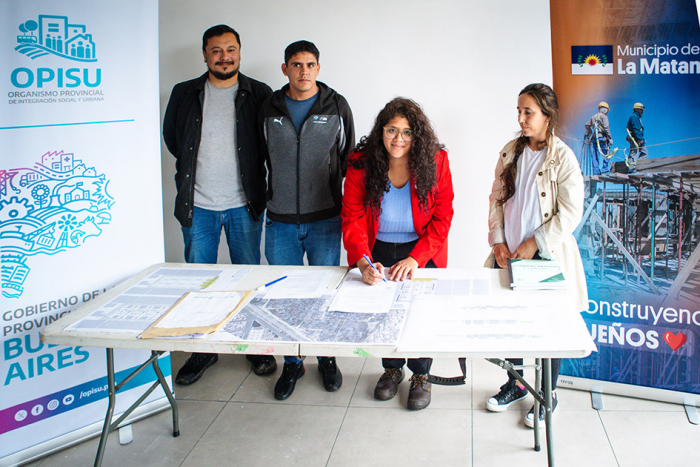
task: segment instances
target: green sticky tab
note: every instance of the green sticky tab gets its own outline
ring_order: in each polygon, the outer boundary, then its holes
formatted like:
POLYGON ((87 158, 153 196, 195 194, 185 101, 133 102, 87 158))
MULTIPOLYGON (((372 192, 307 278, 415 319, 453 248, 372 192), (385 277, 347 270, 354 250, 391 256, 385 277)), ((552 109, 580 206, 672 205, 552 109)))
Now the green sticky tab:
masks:
POLYGON ((360 348, 357 348, 353 353, 358 356, 363 357, 372 357, 372 355, 360 348))
POLYGON ((239 344, 241 345, 237 345, 233 346, 234 353, 235 352, 242 352, 246 351, 249 346, 250 345, 244 344, 239 344))

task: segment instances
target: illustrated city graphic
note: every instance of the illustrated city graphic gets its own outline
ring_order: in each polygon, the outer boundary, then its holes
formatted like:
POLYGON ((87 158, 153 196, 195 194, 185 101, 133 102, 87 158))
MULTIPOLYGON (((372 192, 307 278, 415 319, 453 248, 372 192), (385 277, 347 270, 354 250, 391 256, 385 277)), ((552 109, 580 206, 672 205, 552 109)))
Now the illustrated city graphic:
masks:
POLYGON ((86 34, 86 25, 76 24, 69 24, 67 16, 47 15, 39 15, 37 21, 31 19, 19 25, 19 30, 22 34, 18 35, 15 50, 33 59, 51 54, 74 61, 85 62, 96 62, 96 49, 91 34, 86 34))
POLYGON ((105 225, 111 222, 110 210, 116 201, 107 193, 108 180, 104 174, 97 174, 95 167, 89 168, 72 154, 61 151, 46 152, 32 168, 0 169, 0 275, 2 295, 8 298, 19 298, 24 290, 23 285, 31 269, 27 262, 28 257, 39 255, 54 255, 82 245, 91 237, 100 236, 105 225))

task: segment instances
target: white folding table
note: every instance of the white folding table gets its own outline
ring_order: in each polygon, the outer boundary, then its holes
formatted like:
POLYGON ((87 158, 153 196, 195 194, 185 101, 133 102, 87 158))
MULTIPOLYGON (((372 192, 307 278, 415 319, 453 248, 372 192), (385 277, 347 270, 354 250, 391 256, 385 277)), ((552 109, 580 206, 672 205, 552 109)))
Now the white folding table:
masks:
MULTIPOLYGON (((565 337, 564 342, 560 339, 554 344, 541 339, 535 347, 522 340, 524 350, 516 350, 507 339, 496 340, 490 339, 480 340, 466 339, 459 349, 443 350, 428 350, 432 346, 426 341, 426 351, 399 352, 395 343, 377 344, 359 344, 316 342, 256 342, 241 340, 225 340, 181 338, 163 339, 138 339, 136 333, 73 331, 65 329, 116 297, 161 267, 203 269, 250 268, 251 272, 237 285, 237 290, 250 290, 280 277, 281 273, 295 268, 286 266, 214 265, 162 263, 150 267, 48 326, 41 333, 41 342, 48 344, 106 348, 109 401, 95 463, 101 465, 108 435, 122 423, 152 391, 161 386, 172 406, 173 436, 179 436, 177 404, 158 366, 158 357, 168 351, 176 351, 239 354, 298 355, 314 356, 333 355, 340 357, 407 358, 431 357, 440 358, 484 358, 499 365, 515 375, 515 369, 504 359, 509 358, 536 358, 536 380, 534 388, 525 382, 527 388, 535 398, 535 414, 539 413, 538 402, 545 405, 545 430, 549 465, 554 466, 553 437, 552 433, 551 358, 581 358, 590 354, 595 348, 582 317, 571 309, 566 293, 556 292, 561 299, 562 313, 568 317, 557 326, 557 334, 565 337), (117 420, 113 420, 117 392, 137 374, 150 366, 154 368, 158 380, 129 408, 117 420), (115 382, 114 348, 123 349, 143 349, 151 351, 151 357, 121 382, 115 382), (540 385, 545 397, 539 395, 540 385)), ((526 304, 533 295, 528 292, 513 292, 509 287, 507 270, 491 270, 491 290, 487 292, 495 304, 502 300, 511 301, 515 293, 526 304)), ((313 268, 332 272, 329 288, 337 286, 347 271, 344 267, 307 267, 302 268, 313 268)), ((545 329, 552 328, 550 318, 528 313, 527 306, 523 311, 531 322, 538 323, 545 329)), ((540 419, 535 416, 535 449, 540 450, 538 423, 540 419)))

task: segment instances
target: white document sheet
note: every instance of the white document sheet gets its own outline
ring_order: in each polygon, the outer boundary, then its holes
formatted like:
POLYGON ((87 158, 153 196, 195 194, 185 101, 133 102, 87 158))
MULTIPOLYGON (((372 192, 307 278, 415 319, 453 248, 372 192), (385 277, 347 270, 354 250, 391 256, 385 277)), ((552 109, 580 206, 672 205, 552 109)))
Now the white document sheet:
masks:
POLYGON ((487 353, 512 352, 514 357, 530 352, 535 353, 539 352, 588 349, 595 352, 595 347, 585 326, 579 315, 562 306, 562 296, 530 295, 525 301, 522 296, 511 297, 501 296, 448 297, 426 296, 416 297, 412 303, 397 349, 402 352, 419 351, 487 353))
POLYGON ((175 305, 155 327, 160 328, 184 328, 216 325, 226 318, 238 305, 243 295, 241 292, 205 291, 207 292, 192 292, 186 295, 179 303, 175 305))
POLYGON ((265 299, 310 298, 316 298, 322 296, 326 291, 328 283, 332 275, 332 271, 324 271, 313 269, 308 270, 289 270, 280 275, 288 277, 272 285, 266 289, 265 299))
POLYGON ((217 278, 208 284, 203 284, 203 288, 208 291, 227 291, 236 289, 238 285, 247 275, 251 270, 249 267, 244 269, 225 269, 219 274, 217 278))
POLYGON ((436 282, 429 284, 420 284, 420 287, 427 291, 428 287, 432 286, 433 288, 429 295, 483 295, 491 293, 491 270, 484 268, 456 269, 442 269, 426 268, 417 270, 415 279, 411 282, 416 282, 427 281, 431 279, 436 282))
POLYGON ((358 313, 388 313, 391 308, 396 295, 397 288, 400 283, 388 280, 371 286, 362 282, 362 276, 358 269, 353 269, 347 275, 343 283, 330 306, 328 311, 336 311, 358 313))

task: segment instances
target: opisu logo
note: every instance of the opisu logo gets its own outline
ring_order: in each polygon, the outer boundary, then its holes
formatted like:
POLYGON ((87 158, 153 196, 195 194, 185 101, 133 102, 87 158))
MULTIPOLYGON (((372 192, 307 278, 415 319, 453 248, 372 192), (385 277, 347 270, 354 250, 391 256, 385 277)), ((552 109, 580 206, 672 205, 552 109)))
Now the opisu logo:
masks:
POLYGON ((50 54, 74 61, 85 62, 96 62, 96 50, 92 35, 87 33, 86 25, 76 24, 69 24, 67 16, 45 15, 38 15, 38 21, 29 20, 19 25, 19 30, 21 34, 17 36, 17 45, 15 50, 33 59, 50 54))

